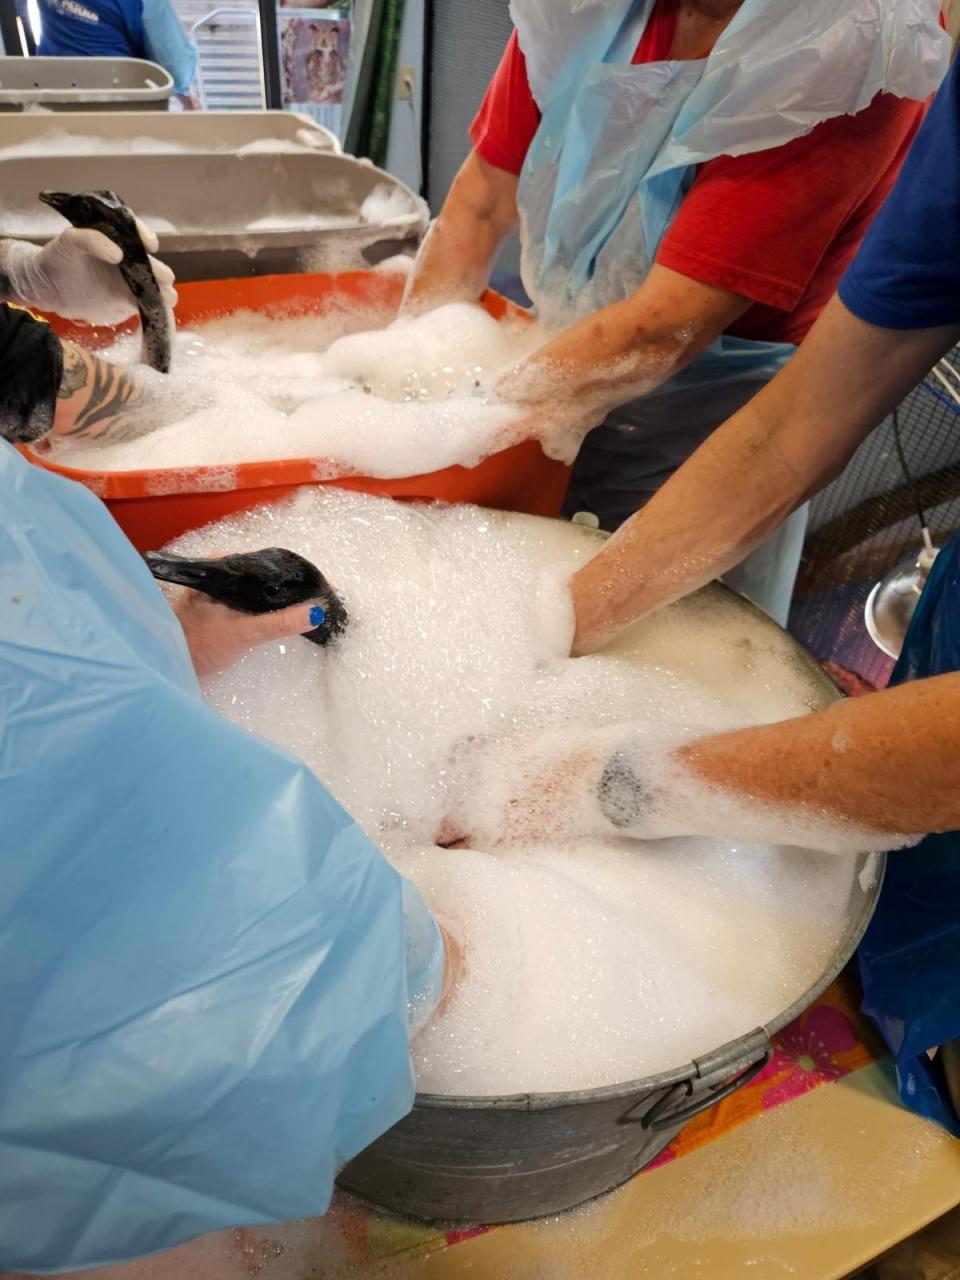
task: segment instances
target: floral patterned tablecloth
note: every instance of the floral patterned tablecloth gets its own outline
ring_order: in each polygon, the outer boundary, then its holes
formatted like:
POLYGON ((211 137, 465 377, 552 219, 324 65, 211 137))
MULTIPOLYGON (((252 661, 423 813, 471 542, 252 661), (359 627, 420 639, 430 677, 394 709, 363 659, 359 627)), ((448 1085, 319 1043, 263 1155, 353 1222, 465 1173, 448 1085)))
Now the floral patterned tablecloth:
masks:
MULTIPOLYGON (((708 1144, 749 1119, 835 1081, 877 1060, 885 1051, 868 1021, 858 1011, 860 993, 854 976, 848 971, 809 1009, 773 1038, 774 1053, 768 1065, 748 1084, 690 1122, 674 1140, 638 1177, 708 1144)), ((450 1231, 378 1215, 339 1194, 325 1220, 357 1266, 431 1254, 499 1228, 479 1226, 450 1231)))

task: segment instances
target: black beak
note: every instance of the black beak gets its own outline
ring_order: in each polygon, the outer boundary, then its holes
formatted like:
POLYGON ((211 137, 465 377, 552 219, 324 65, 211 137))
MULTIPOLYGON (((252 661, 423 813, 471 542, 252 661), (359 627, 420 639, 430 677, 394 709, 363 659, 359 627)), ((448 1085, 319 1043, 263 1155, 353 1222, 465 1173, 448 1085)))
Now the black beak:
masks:
MULTIPOLYGON (((238 588, 244 577, 229 565, 230 557, 219 559, 196 559, 148 551, 144 559, 154 578, 196 590, 243 612, 260 613, 279 607, 277 603, 261 603, 248 608, 236 601, 242 596, 238 588)), ((348 615, 342 602, 319 574, 320 583, 328 589, 314 599, 323 611, 322 621, 314 628, 304 633, 305 638, 320 646, 328 645, 347 627, 348 615)), ((263 596, 270 600, 270 584, 261 581, 258 585, 263 596)))
POLYGON ((69 198, 68 193, 48 191, 44 191, 39 194, 40 201, 60 212, 62 206, 69 198))
POLYGON ((156 579, 198 590, 212 596, 217 597, 221 586, 229 574, 218 560, 193 559, 172 555, 165 555, 155 552, 147 552, 144 558, 151 572, 156 579))

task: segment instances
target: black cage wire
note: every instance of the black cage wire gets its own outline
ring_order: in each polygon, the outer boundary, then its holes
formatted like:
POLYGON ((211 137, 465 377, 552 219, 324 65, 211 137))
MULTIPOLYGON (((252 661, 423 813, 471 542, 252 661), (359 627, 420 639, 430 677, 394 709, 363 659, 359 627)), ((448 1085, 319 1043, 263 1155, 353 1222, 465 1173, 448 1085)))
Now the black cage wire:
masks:
POLYGON ((864 608, 871 589, 895 564, 922 547, 918 504, 924 509, 935 546, 943 547, 960 527, 960 351, 958 347, 904 400, 897 415, 907 470, 913 478, 912 485, 898 454, 893 418, 888 418, 859 449, 841 476, 814 500, 788 628, 851 692, 863 686, 881 688, 887 683, 894 663, 871 642, 864 621, 864 608))

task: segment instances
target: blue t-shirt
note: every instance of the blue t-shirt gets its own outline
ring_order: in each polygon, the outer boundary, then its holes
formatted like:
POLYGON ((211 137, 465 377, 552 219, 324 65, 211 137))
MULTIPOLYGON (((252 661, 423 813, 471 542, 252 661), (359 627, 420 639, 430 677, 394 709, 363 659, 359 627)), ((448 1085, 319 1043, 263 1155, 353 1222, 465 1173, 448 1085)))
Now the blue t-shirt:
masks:
POLYGON ((897 330, 931 328, 960 322, 960 257, 957 253, 957 229, 960 224, 960 74, 955 60, 914 142, 894 188, 872 224, 855 259, 840 282, 838 294, 848 309, 861 320, 879 327, 897 330))
POLYGON ((38 51, 41 56, 82 57, 147 58, 164 67, 173 79, 176 92, 186 93, 195 77, 197 66, 197 49, 183 28, 170 0, 40 0, 42 33, 38 51))
MULTIPOLYGON (((926 1050, 960 1036, 960 831, 930 836, 919 846, 889 859, 883 893, 859 951, 865 1010, 874 1019, 894 1053, 903 1104, 960 1134, 960 1118, 955 1113, 937 1066, 932 1064, 926 1050)), ((960 221, 960 79, 954 63, 911 149, 895 187, 878 214, 838 289, 843 304, 862 321, 890 330, 933 328, 960 322, 960 259, 955 252, 960 221)), ((911 624, 893 683, 960 670, 960 537, 941 551, 911 624)))
POLYGON ((40 0, 42 32, 38 52, 41 56, 80 56, 146 58, 141 0, 40 0))

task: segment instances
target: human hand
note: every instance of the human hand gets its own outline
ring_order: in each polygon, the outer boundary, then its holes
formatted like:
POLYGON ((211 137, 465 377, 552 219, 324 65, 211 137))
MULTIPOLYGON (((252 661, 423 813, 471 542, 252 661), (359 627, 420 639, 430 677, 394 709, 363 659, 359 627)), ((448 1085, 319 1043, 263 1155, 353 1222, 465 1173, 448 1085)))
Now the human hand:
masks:
POLYGON ((509 433, 514 440, 538 439, 547 456, 571 464, 577 456, 586 433, 604 419, 605 412, 565 377, 538 362, 534 357, 528 357, 507 367, 489 384, 489 395, 497 403, 514 410, 517 416, 510 424, 509 433))
POLYGON ((442 991, 433 1017, 441 1015, 452 998, 463 975, 464 967, 463 950, 458 940, 448 928, 438 922, 444 949, 444 971, 442 991))
POLYGON ((183 630, 195 670, 199 677, 217 674, 237 661, 249 650, 265 643, 304 634, 318 625, 310 616, 314 605, 309 602, 262 614, 248 614, 231 608, 198 591, 187 588, 180 588, 173 607, 183 630))
POLYGON ((611 623, 607 592, 594 583, 593 578, 580 570, 569 579, 568 587, 574 610, 574 633, 571 646, 571 657, 583 657, 601 650, 617 634, 617 627, 611 623))
MULTIPOLYGON (((114 325, 137 313, 137 304, 117 268, 123 257, 123 250, 100 231, 70 227, 42 247, 15 240, 7 241, 3 246, 2 267, 10 282, 10 289, 19 301, 28 306, 92 324, 114 325)), ((166 305, 172 309, 177 300, 173 270, 152 256, 150 261, 166 305)), ((148 253, 155 253, 158 247, 157 237, 137 219, 138 232, 148 253)))
POLYGON ((455 753, 453 795, 436 841, 445 846, 520 847, 623 836, 645 840, 696 834, 700 806, 690 807, 689 777, 674 752, 675 742, 645 729, 617 725, 578 734, 556 733, 470 740, 455 753))
POLYGON ((452 796, 436 839, 444 847, 529 846, 611 832, 596 806, 596 797, 608 749, 587 735, 577 742, 560 735, 516 735, 471 739, 458 747, 451 771, 454 778, 452 796))

